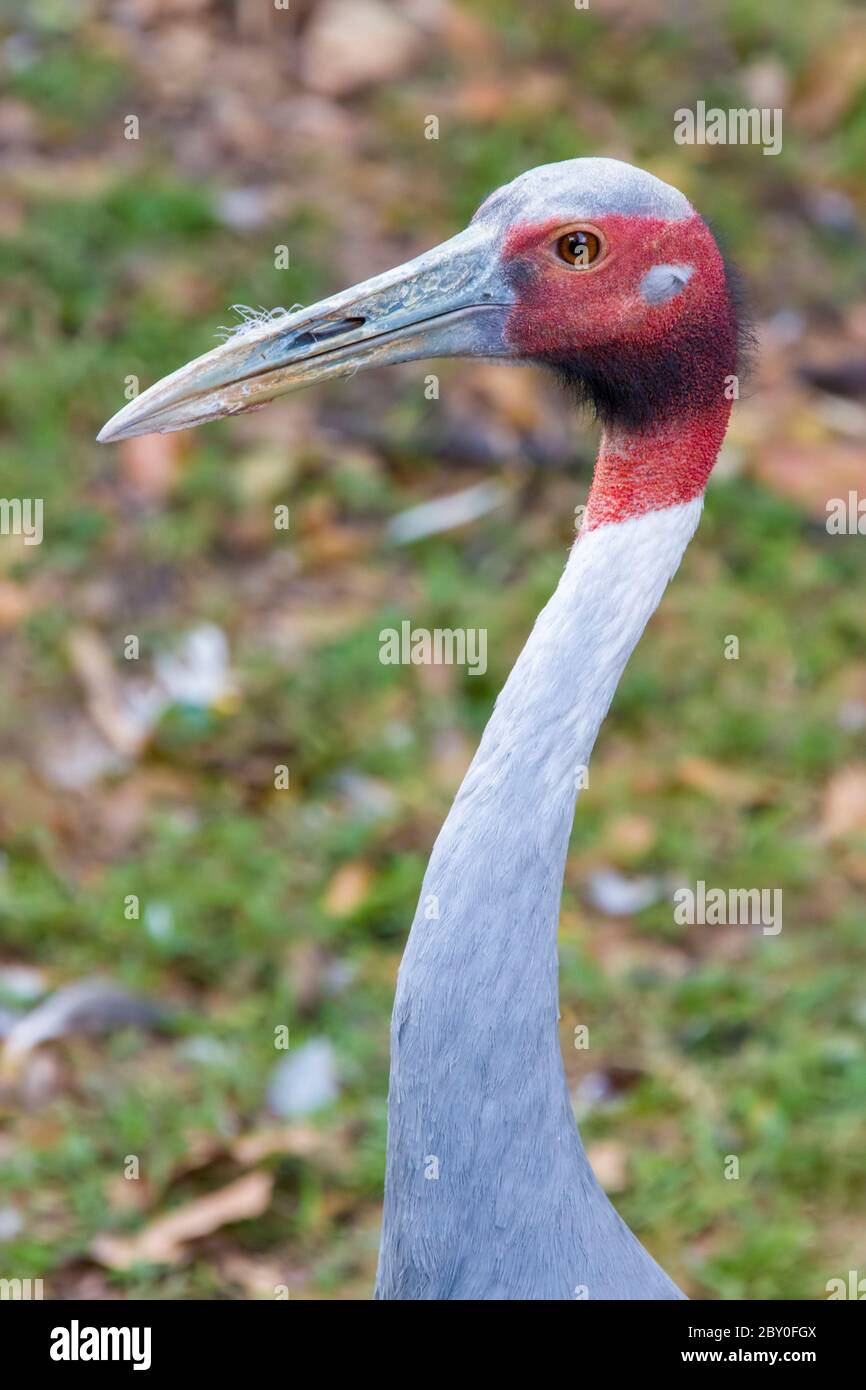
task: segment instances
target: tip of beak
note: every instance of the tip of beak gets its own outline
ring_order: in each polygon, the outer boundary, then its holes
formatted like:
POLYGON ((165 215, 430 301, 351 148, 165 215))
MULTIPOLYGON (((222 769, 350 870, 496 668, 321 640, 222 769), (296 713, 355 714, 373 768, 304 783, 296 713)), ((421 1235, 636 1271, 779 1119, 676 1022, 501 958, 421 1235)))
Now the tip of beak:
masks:
POLYGON ((156 427, 150 427, 147 423, 147 412, 142 412, 140 405, 140 397, 126 405, 106 422, 96 436, 96 441, 100 443, 113 443, 136 435, 157 432, 156 427))
POLYGON ((130 433, 128 407, 124 407, 106 422, 96 436, 96 441, 100 443, 109 443, 116 442, 126 437, 130 433))

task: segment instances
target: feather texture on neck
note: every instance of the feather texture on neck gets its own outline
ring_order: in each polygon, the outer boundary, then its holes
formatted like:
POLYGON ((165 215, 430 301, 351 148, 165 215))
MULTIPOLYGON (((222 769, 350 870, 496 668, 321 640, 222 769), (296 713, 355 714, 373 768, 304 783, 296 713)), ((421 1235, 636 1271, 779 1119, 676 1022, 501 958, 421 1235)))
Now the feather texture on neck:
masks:
POLYGON ((434 847, 400 972, 393 1016, 386 1194, 377 1296, 384 1298, 572 1298, 576 1286, 589 1283, 592 1297, 678 1297, 678 1292, 622 1223, 592 1176, 574 1124, 559 1050, 556 934, 564 867, 576 796, 576 769, 585 766, 625 664, 678 564, 699 520, 702 496, 690 501, 581 533, 556 591, 542 612, 495 705, 475 757, 434 847), (515 1199, 529 1188, 538 1191, 538 1206, 529 1212, 515 1199))

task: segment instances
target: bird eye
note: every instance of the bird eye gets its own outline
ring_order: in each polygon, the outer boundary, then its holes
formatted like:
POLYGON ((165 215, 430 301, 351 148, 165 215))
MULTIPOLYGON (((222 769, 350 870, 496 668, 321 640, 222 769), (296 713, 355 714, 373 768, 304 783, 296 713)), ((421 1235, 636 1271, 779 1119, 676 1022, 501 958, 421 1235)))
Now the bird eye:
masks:
POLYGON ((585 268, 598 258, 601 252, 601 242, 599 237, 593 232, 586 230, 575 230, 560 237, 557 242, 557 252, 560 258, 575 268, 585 268))

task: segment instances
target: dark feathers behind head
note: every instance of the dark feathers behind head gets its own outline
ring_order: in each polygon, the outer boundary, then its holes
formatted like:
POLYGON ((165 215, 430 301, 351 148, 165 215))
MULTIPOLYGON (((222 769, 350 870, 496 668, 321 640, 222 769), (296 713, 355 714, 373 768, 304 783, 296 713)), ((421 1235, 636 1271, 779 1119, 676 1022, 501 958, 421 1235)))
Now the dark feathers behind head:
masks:
POLYGON ((753 364, 756 342, 740 273, 724 258, 727 314, 682 322, 668 338, 657 341, 650 350, 643 344, 612 343, 603 347, 571 352, 567 357, 552 354, 541 358, 579 405, 589 409, 603 425, 645 430, 678 414, 714 403, 731 375, 737 375, 739 391, 753 364))

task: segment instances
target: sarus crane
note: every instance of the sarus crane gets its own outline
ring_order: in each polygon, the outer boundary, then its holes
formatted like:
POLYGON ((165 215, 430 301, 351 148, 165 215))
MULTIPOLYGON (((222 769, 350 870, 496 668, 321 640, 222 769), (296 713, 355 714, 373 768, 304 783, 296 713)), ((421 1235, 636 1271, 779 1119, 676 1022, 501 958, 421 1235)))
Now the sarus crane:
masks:
POLYGON ((696 530, 708 478, 726 430, 737 373, 739 315, 729 273, 711 232, 683 194, 642 169, 607 158, 578 158, 529 170, 486 198, 465 230, 411 261, 307 308, 263 319, 151 387, 116 414, 98 436, 103 441, 179 429, 260 406, 283 393, 369 367, 424 358, 471 357, 545 365, 598 414, 604 428, 585 515, 558 586, 541 612, 500 696, 431 855, 398 977, 392 1022, 386 1184, 376 1296, 382 1299, 676 1299, 684 1296, 619 1217, 594 1176, 575 1125, 558 1039, 557 919, 577 786, 626 663, 696 530))

